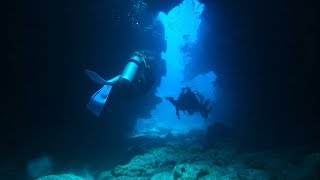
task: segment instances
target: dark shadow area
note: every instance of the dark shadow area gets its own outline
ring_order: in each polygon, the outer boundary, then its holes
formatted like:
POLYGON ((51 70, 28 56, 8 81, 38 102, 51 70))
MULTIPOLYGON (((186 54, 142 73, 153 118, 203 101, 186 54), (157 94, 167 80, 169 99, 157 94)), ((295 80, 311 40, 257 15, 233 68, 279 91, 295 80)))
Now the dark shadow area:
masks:
POLYGON ((207 19, 207 23, 211 22, 210 28, 204 36, 203 50, 208 58, 203 58, 201 64, 210 64, 218 76, 218 84, 223 102, 223 96, 230 107, 226 114, 232 117, 233 131, 238 142, 242 142, 247 147, 268 147, 292 145, 300 146, 319 147, 319 95, 318 79, 319 75, 318 65, 320 41, 319 34, 319 13, 314 1, 261 1, 257 2, 241 1, 203 1, 207 6, 208 11, 203 18, 207 19))
MULTIPOLYGON (((4 177, 19 178, 25 178, 27 161, 46 155, 53 158, 56 167, 66 169, 80 169, 84 168, 95 169, 111 167, 119 163, 119 159, 123 159, 127 150, 127 137, 134 125, 134 120, 139 116, 146 117, 150 111, 159 100, 154 94, 155 89, 164 73, 164 63, 160 61, 152 65, 160 68, 155 73, 155 83, 151 91, 144 97, 131 98, 123 96, 121 92, 114 93, 102 116, 98 118, 94 117, 86 108, 86 104, 94 92, 100 88, 89 80, 83 69, 91 69, 96 71, 106 78, 110 78, 121 73, 128 60, 134 51, 148 49, 159 55, 165 47, 160 28, 160 35, 156 36, 142 30, 133 28, 127 13, 130 9, 130 1, 99 1, 95 2, 83 1, 57 1, 53 2, 33 1, 10 1, 5 4, 5 56, 3 60, 4 66, 2 71, 4 79, 2 83, 4 88, 3 104, 5 105, 4 111, 1 115, 1 134, 0 138, 3 145, 1 149, 1 165, 4 177), (117 21, 117 16, 122 17, 121 21, 117 21)), ((156 6, 151 6, 146 14, 152 15, 166 6, 156 2, 156 6)), ((154 19, 150 18, 144 22, 152 24, 154 19)))

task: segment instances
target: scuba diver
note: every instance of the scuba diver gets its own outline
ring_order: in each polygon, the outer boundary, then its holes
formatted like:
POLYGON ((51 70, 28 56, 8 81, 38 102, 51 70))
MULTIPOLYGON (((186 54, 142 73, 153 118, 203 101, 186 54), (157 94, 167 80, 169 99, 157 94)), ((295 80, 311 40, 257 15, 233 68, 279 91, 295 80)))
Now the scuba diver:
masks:
POLYGON ((208 99, 204 101, 204 97, 197 91, 192 91, 190 87, 183 87, 179 96, 177 100, 176 100, 172 97, 166 97, 166 101, 167 100, 175 106, 176 110, 176 114, 178 118, 179 119, 180 119, 180 115, 179 111, 186 111, 189 115, 193 115, 195 112, 199 112, 203 118, 207 119, 208 118, 208 114, 212 109, 212 105, 210 108, 209 105, 209 99, 208 99))
POLYGON ((122 73, 122 74, 118 75, 113 78, 106 80, 100 77, 95 71, 85 70, 85 72, 89 77, 92 81, 102 86, 102 88, 95 93, 88 102, 87 107, 95 116, 100 116, 104 106, 108 99, 111 90, 113 86, 117 86, 122 89, 128 89, 132 92, 145 93, 152 85, 154 81, 152 76, 151 69, 149 65, 149 61, 151 60, 151 57, 146 56, 143 51, 135 51, 129 60, 122 73))

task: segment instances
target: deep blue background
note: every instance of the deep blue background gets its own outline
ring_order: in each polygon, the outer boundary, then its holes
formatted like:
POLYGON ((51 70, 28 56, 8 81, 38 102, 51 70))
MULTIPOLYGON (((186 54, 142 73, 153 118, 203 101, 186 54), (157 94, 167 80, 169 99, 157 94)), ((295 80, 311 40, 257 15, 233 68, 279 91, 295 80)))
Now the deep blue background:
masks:
MULTIPOLYGON (((139 48, 150 47, 159 52, 165 48, 164 43, 132 28, 129 21, 114 22, 114 10, 116 9, 125 14, 130 6, 123 1, 54 1, 50 2, 40 1, 15 1, 4 3, 4 58, 2 58, 2 101, 3 106, 1 116, 1 167, 11 167, 22 173, 27 161, 44 153, 54 157, 59 163, 75 167, 87 164, 100 168, 105 161, 123 156, 128 144, 125 138, 126 132, 132 128, 135 112, 122 113, 131 105, 123 106, 127 103, 121 101, 101 119, 95 119, 85 108, 88 99, 96 88, 83 73, 83 69, 88 68, 104 73, 103 75, 116 74, 121 70, 131 52, 139 48)), ((317 61, 319 57, 319 14, 313 1, 275 1, 215 1, 203 0, 207 7, 204 15, 202 41, 202 59, 197 65, 200 71, 214 70, 219 76, 218 83, 229 104, 234 124, 232 132, 237 137, 237 141, 249 146, 279 146, 280 144, 317 145, 319 136, 319 105, 318 70, 317 61)), ((168 11, 180 1, 161 0, 149 2, 151 12, 168 11)), ((150 107, 156 100, 150 100, 150 107)), ((208 140, 214 139, 208 134, 208 140)), ((213 129, 210 133, 215 134, 213 129)))

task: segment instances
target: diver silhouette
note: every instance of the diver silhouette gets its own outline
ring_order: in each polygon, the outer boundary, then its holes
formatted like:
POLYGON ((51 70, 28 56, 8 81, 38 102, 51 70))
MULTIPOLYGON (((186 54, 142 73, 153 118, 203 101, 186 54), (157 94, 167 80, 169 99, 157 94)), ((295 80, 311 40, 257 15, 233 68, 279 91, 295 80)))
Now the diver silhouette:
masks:
POLYGON ((194 113, 199 112, 204 119, 208 119, 208 113, 212 110, 212 106, 209 107, 209 103, 210 103, 209 99, 205 100, 203 96, 197 91, 192 91, 190 87, 182 87, 181 91, 177 100, 176 100, 172 97, 165 97, 165 99, 175 106, 176 110, 176 114, 179 120, 180 118, 180 111, 186 111, 189 115, 193 115, 194 113))

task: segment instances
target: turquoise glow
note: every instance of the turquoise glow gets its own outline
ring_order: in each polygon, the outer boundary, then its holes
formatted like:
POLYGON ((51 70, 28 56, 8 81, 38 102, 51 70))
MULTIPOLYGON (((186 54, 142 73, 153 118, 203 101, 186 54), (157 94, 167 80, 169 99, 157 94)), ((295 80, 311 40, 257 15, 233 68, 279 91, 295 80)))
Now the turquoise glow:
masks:
POLYGON ((174 8, 167 14, 160 12, 157 19, 163 24, 165 32, 165 38, 167 47, 166 51, 162 53, 162 57, 166 62, 166 67, 167 71, 166 75, 162 78, 161 83, 157 90, 157 96, 162 97, 162 102, 157 105, 156 109, 151 112, 152 118, 148 119, 139 119, 137 123, 135 135, 148 133, 155 134, 161 134, 162 132, 183 133, 193 129, 206 129, 208 122, 206 121, 198 114, 191 116, 181 113, 181 120, 177 119, 174 106, 164 99, 164 97, 169 96, 177 98, 180 92, 181 87, 188 85, 195 88, 207 98, 214 99, 214 88, 212 84, 216 77, 214 73, 210 72, 206 74, 200 75, 189 81, 184 81, 184 70, 187 63, 191 61, 196 61, 196 59, 192 59, 186 54, 189 52, 184 52, 183 47, 187 46, 192 49, 192 45, 199 43, 197 38, 199 31, 199 26, 201 22, 201 15, 205 7, 205 6, 196 0, 184 0, 182 3, 174 8))

